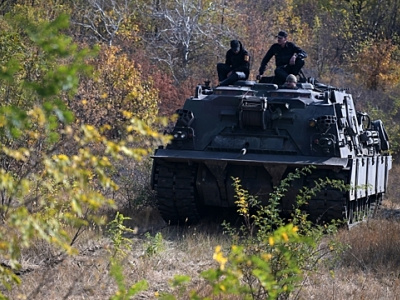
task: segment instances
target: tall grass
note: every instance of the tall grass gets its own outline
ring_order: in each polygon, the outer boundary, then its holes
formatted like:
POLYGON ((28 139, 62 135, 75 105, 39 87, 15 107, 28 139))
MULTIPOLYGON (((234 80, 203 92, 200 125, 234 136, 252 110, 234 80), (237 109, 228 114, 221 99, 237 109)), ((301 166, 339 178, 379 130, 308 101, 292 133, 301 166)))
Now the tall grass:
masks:
POLYGON ((400 291, 400 220, 384 219, 371 220, 367 223, 355 227, 350 230, 342 229, 332 238, 338 245, 342 245, 344 251, 335 257, 331 257, 321 263, 316 271, 308 273, 299 292, 292 295, 292 299, 378 299, 382 300, 399 299, 400 291))

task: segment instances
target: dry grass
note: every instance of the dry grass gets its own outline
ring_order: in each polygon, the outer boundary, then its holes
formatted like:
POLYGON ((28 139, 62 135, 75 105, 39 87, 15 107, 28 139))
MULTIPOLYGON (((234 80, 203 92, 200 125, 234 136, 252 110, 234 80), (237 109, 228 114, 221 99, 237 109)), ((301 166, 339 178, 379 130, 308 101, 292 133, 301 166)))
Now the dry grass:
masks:
POLYGON ((400 190, 397 185, 400 181, 400 165, 398 164, 393 164, 388 181, 388 192, 386 195, 387 198, 391 200, 390 203, 392 207, 394 206, 398 208, 400 208, 400 190))
MULTIPOLYGON (((321 262, 315 271, 307 273, 301 286, 297 292, 291 295, 290 299, 400 299, 400 222, 398 204, 386 201, 379 218, 348 230, 342 229, 334 236, 326 239, 333 239, 346 250, 339 255, 327 257, 321 262)), ((132 248, 123 262, 126 284, 130 285, 142 279, 148 280, 149 289, 137 295, 134 299, 155 299, 155 293, 170 292, 174 293, 178 299, 188 299, 187 292, 181 294, 176 290, 171 289, 169 282, 175 275, 189 275, 193 280, 186 290, 196 290, 203 295, 210 295, 210 289, 199 277, 200 272, 216 266, 212 258, 215 246, 220 245, 229 246, 230 240, 221 230, 220 223, 207 220, 196 226, 181 228, 166 225, 155 210, 151 208, 143 208, 134 212, 128 209, 121 211, 124 215, 133 218, 126 224, 137 229, 137 233, 128 236, 132 241, 132 248), (155 239, 146 237, 146 232, 153 236, 158 232, 162 234, 162 242, 152 255, 149 251, 155 239)), ((23 283, 5 294, 11 299, 107 299, 117 291, 116 283, 109 272, 109 251, 112 243, 103 230, 85 231, 77 240, 76 246, 80 253, 72 257, 63 256, 55 249, 42 242, 38 242, 29 249, 25 250, 22 256, 23 267, 20 276, 23 283)))
POLYGON ((332 271, 326 269, 322 269, 313 274, 309 274, 304 281, 304 285, 300 292, 292 297, 292 299, 323 299, 330 300, 336 299, 340 300, 345 299, 350 299, 359 300, 363 299, 368 300, 372 299, 389 300, 399 299, 400 291, 400 282, 397 276, 386 274, 382 276, 377 276, 377 274, 368 272, 355 268, 343 268, 332 271))
MULTIPOLYGON (((130 221, 132 228, 136 226, 138 234, 128 236, 132 241, 132 248, 123 262, 125 279, 128 286, 144 279, 149 282, 149 289, 137 296, 137 299, 155 299, 155 293, 172 292, 169 282, 175 275, 189 275, 193 280, 190 289, 202 290, 207 288, 199 278, 200 272, 217 265, 212 258, 214 250, 217 245, 228 245, 227 236, 223 235, 216 224, 201 223, 197 226, 184 228, 168 226, 162 221, 157 212, 151 209, 144 209, 138 212, 139 217, 134 218, 130 221), (160 232, 163 238, 162 243, 156 250, 154 254, 147 254, 154 240, 145 236, 145 232, 153 233, 160 232)), ((116 292, 117 286, 109 271, 109 258, 111 246, 111 241, 103 231, 87 231, 80 236, 76 244, 79 254, 71 257, 60 254, 57 249, 53 249, 44 243, 39 242, 23 253, 22 260, 23 268, 20 276, 23 282, 20 286, 15 286, 14 290, 4 293, 11 299, 107 299, 116 292)))
POLYGON ((298 293, 292 299, 382 299, 380 300, 400 299, 400 224, 398 219, 381 217, 364 224, 355 227, 350 230, 344 229, 340 230, 334 238, 339 243, 344 246, 345 250, 340 256, 331 258, 322 262, 316 272, 310 273, 305 277, 304 284, 298 293))

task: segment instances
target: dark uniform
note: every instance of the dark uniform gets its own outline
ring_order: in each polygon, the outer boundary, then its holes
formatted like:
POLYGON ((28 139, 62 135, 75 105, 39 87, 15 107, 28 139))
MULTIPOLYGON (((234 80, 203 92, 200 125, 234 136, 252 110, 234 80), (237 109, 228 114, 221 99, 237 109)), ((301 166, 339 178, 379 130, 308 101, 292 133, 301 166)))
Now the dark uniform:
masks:
POLYGON ((240 41, 232 40, 230 43, 231 49, 227 51, 225 63, 218 63, 217 66, 218 78, 221 86, 232 84, 238 80, 241 79, 245 80, 248 79, 250 70, 250 58, 248 52, 244 48, 240 41), (231 71, 231 73, 228 78, 228 76, 231 71))
POLYGON ((276 65, 275 74, 275 83, 279 84, 283 84, 285 81, 287 76, 290 74, 298 75, 301 69, 304 65, 304 60, 302 59, 307 57, 306 52, 292 42, 286 42, 283 47, 277 43, 273 44, 267 52, 262 61, 259 70, 259 75, 263 75, 264 72, 268 63, 273 56, 275 56, 276 65), (294 54, 298 54, 294 65, 290 65, 289 62, 291 58, 294 54))

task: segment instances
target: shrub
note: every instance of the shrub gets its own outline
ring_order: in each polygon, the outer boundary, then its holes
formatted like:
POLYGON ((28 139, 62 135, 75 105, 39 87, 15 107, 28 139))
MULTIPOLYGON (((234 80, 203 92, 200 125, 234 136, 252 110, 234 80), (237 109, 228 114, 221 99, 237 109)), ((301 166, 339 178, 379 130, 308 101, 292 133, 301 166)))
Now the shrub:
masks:
MULTIPOLYGON (((316 183, 315 188, 303 188, 298 194, 296 204, 289 222, 281 216, 279 209, 279 202, 289 187, 292 181, 311 172, 310 168, 304 168, 288 175, 274 190, 270 195, 268 205, 262 206, 256 197, 251 195, 241 187, 239 178, 234 178, 234 185, 238 213, 243 219, 243 225, 236 229, 224 221, 223 225, 225 230, 232 238, 232 245, 230 249, 224 252, 220 245, 216 247, 213 257, 220 267, 203 271, 202 276, 212 288, 212 294, 221 296, 226 295, 231 296, 235 295, 243 299, 286 299, 294 290, 298 288, 305 271, 315 268, 319 260, 333 249, 329 244, 326 248, 317 248, 318 243, 326 233, 336 231, 336 225, 317 226, 311 223, 300 209, 310 196, 314 194, 327 185, 342 187, 343 183, 328 180, 316 183)), ((191 299, 210 299, 200 297, 197 292, 191 292, 191 299)))

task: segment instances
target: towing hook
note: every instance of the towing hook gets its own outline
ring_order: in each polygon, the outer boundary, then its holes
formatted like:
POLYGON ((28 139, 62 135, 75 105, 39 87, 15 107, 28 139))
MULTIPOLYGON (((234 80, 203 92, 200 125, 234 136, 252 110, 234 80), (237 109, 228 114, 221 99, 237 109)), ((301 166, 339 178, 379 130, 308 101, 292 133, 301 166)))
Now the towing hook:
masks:
POLYGON ((243 146, 243 147, 240 152, 243 157, 247 152, 247 148, 249 147, 249 143, 247 141, 243 146))

